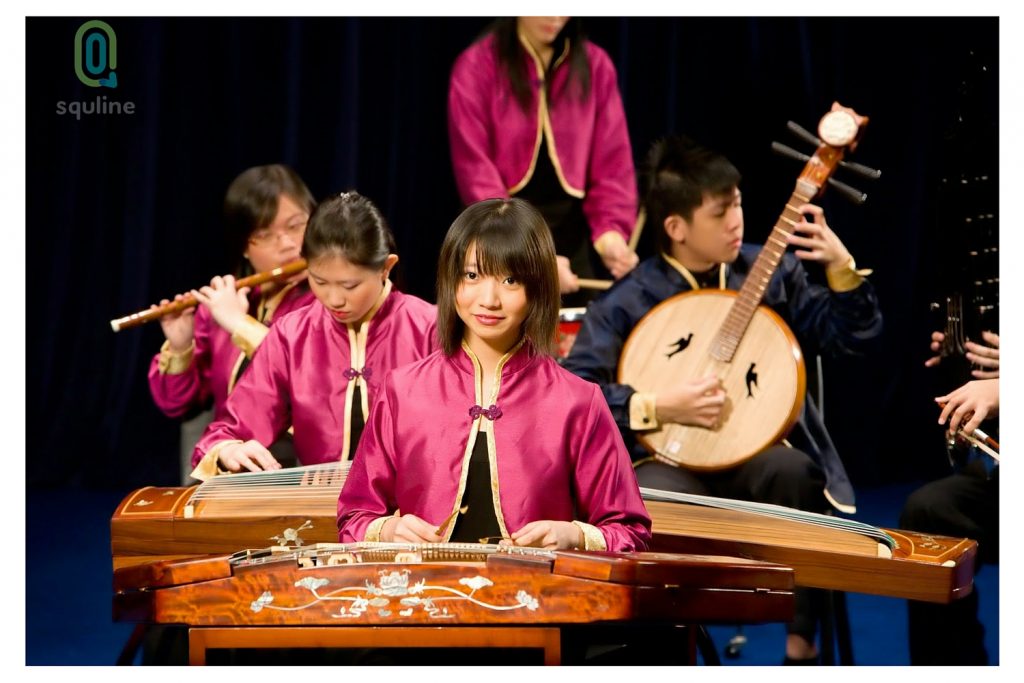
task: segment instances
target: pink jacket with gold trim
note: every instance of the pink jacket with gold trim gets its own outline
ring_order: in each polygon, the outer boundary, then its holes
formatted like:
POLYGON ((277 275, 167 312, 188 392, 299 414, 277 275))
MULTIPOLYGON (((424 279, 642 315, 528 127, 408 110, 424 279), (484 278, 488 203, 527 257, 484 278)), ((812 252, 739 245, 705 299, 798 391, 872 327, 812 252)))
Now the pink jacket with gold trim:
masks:
POLYGON ((588 41, 585 45, 591 71, 591 90, 584 99, 579 96, 575 82, 569 87, 570 64, 560 56, 553 71, 551 89, 553 104, 549 103, 541 87, 543 71, 538 58, 524 46, 522 59, 532 75, 533 102, 528 114, 520 107, 498 61, 492 34, 471 45, 457 59, 451 73, 448 102, 449 139, 455 178, 462 201, 467 204, 490 198, 505 198, 515 195, 532 177, 538 153, 549 153, 565 193, 583 199, 583 210, 591 230, 592 242, 608 231, 618 231, 628 241, 637 216, 637 194, 632 152, 614 64, 602 49, 588 41), (543 130, 548 136, 546 151, 540 148, 543 130))
MULTIPOLYGON (((608 551, 646 550, 651 537, 651 524, 624 443, 599 388, 562 369, 552 357, 536 353, 527 343, 499 366, 494 409, 479 397, 481 367, 462 349, 450 358, 438 351, 423 360, 392 371, 376 396, 359 446, 338 503, 339 538, 343 542, 365 541, 373 523, 399 510, 438 525, 461 505, 467 483, 468 465, 477 435, 485 428, 492 476, 493 505, 502 535, 507 535, 536 520, 579 521, 597 528, 608 551)), ((454 525, 449 524, 446 530, 449 538, 454 525)))

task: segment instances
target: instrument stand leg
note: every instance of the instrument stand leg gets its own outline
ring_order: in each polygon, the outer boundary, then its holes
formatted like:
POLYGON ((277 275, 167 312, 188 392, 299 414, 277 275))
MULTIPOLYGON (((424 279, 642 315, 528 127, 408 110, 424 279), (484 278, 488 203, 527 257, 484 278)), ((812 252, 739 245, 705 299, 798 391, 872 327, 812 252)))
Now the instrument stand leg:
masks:
POLYGON ((824 608, 820 620, 820 661, 822 665, 831 666, 835 665, 835 616, 833 608, 832 591, 827 591, 823 597, 824 608))
POLYGON ((721 662, 714 643, 707 629, 702 625, 697 625, 693 627, 695 632, 697 642, 697 646, 705 665, 716 666, 720 666, 721 662))
POLYGON ((135 626, 121 651, 116 661, 116 665, 121 666, 132 665, 141 645, 145 637, 148 625, 140 623, 135 626))
POLYGON ((206 632, 202 629, 193 629, 189 629, 189 665, 196 666, 202 666, 206 664, 206 653, 207 649, 206 632))
POLYGON ((845 593, 841 591, 826 591, 823 600, 824 605, 820 620, 821 626, 821 640, 820 656, 822 665, 836 665, 836 651, 838 647, 839 665, 854 665, 848 614, 846 604, 845 593))
POLYGON ((855 665, 852 647, 852 642, 845 593, 837 590, 834 596, 833 610, 836 623, 836 634, 839 653, 839 665, 850 666, 855 665))

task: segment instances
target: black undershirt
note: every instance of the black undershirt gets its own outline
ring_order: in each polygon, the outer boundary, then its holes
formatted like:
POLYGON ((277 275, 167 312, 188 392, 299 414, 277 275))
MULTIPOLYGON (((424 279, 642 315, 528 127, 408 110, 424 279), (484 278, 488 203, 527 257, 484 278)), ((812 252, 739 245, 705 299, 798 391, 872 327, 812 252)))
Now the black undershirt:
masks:
POLYGON ((361 389, 359 385, 356 385, 353 392, 352 407, 350 422, 350 447, 347 457, 348 461, 353 459, 362 433, 365 426, 365 422, 362 410, 361 399, 361 389))
POLYGON ((450 541, 455 542, 478 543, 481 538, 501 536, 492 498, 490 469, 487 446, 487 435, 481 431, 478 435, 471 455, 466 487, 460 506, 468 506, 467 512, 457 518, 450 541))
MULTIPOLYGON (((591 242, 591 233, 582 208, 582 200, 567 194, 559 181, 553 164, 548 153, 546 135, 544 133, 533 174, 527 184, 514 196, 529 201, 541 213, 549 227, 554 241, 556 254, 568 257, 573 273, 582 278, 611 278, 591 242)), ((562 296, 562 306, 583 306, 594 296, 592 289, 562 296)))
POLYGON ((720 277, 721 265, 716 265, 707 271, 703 272, 691 272, 701 288, 710 289, 718 289, 720 284, 720 277))

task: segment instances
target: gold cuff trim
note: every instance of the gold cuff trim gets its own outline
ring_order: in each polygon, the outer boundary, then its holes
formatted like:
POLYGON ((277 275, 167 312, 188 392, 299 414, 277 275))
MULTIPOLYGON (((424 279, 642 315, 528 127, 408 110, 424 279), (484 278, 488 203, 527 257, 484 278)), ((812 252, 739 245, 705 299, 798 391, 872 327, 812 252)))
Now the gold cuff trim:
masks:
POLYGON ((610 245, 614 242, 619 244, 627 248, 630 248, 622 234, 614 230, 610 230, 602 234, 593 243, 595 250, 602 258, 610 245))
POLYGON ((255 351, 265 338, 269 332, 269 328, 261 323, 251 316, 246 315, 231 336, 231 340, 234 345, 245 353, 246 357, 251 359, 255 351))
POLYGON ((607 549, 607 544, 602 532, 595 526, 575 520, 571 522, 582 531, 584 538, 584 545, 583 550, 597 550, 602 551, 607 549))
POLYGON ((629 408, 629 426, 632 431, 643 431, 657 428, 659 425, 656 415, 656 396, 652 393, 646 393, 636 392, 630 397, 629 408))
POLYGON ((194 338, 187 349, 181 352, 174 352, 170 350, 169 340, 165 340, 160 349, 160 356, 158 360, 158 368, 161 374, 168 375, 176 375, 183 374, 191 367, 195 345, 194 338))
POLYGON ((650 462, 658 462, 658 459, 654 456, 650 456, 637 460, 632 463, 632 466, 635 471, 639 466, 650 462))
POLYGON ((365 536, 363 540, 366 542, 382 542, 381 535, 384 524, 396 515, 387 515, 389 516, 380 517, 371 522, 367 528, 365 536))
POLYGON ((854 259, 851 256, 846 263, 838 268, 826 270, 826 276, 829 287, 832 291, 839 292, 851 291, 859 287, 862 283, 865 277, 873 273, 872 269, 857 269, 854 259))
POLYGON ((846 505, 838 503, 829 492, 826 488, 822 491, 829 503, 838 510, 846 514, 854 514, 858 511, 855 505, 846 505))
POLYGON ((193 478, 201 481, 205 481, 218 475, 227 473, 227 471, 219 467, 219 451, 227 445, 244 443, 240 440, 226 440, 215 443, 212 447, 200 461, 189 475, 193 478))

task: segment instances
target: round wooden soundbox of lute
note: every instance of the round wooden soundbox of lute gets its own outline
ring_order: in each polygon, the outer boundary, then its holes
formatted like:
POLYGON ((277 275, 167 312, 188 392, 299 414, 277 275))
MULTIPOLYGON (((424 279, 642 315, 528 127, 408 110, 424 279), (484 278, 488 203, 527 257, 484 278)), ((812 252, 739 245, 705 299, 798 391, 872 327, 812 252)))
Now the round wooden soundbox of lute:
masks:
POLYGON ((655 306, 638 323, 624 345, 619 364, 619 382, 633 387, 636 391, 656 394, 673 388, 686 379, 696 379, 715 373, 721 381, 728 397, 717 429, 667 423, 654 430, 635 432, 638 439, 658 460, 697 470, 719 470, 735 466, 783 439, 798 419, 806 391, 806 377, 802 354, 795 336, 778 314, 764 306, 758 306, 730 362, 723 362, 711 356, 711 346, 738 295, 732 290, 699 290, 676 295, 655 306))

